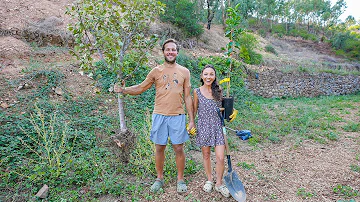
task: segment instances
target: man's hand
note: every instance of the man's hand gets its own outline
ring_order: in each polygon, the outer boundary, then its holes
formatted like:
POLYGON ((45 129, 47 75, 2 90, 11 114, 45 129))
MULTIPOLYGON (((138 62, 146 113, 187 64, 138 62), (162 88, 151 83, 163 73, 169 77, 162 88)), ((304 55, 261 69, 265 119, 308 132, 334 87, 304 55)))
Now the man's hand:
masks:
POLYGON ((189 134, 194 135, 196 134, 196 128, 192 126, 191 128, 188 123, 187 125, 186 123, 186 130, 187 130, 189 134))
POLYGON ((238 110, 234 109, 232 114, 229 116, 230 120, 231 123, 234 119, 235 120, 236 117, 238 113, 238 110))
POLYGON ((121 87, 118 83, 114 84, 114 92, 117 93, 124 93, 125 86, 125 82, 123 81, 122 80, 121 87))

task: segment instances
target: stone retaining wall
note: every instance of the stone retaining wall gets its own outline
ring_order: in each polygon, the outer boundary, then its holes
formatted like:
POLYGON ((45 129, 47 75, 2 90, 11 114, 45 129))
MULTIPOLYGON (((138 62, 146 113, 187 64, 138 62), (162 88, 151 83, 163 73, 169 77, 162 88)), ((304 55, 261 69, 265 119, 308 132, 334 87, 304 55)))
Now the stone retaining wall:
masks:
POLYGON ((322 95, 340 95, 351 94, 360 91, 360 76, 348 75, 344 76, 328 73, 309 74, 305 72, 289 73, 284 73, 278 70, 267 71, 259 73, 255 76, 248 77, 245 81, 246 87, 256 95, 268 98, 275 97, 314 97, 322 95))
POLYGON ((72 36, 68 31, 63 29, 62 24, 63 26, 63 20, 59 18, 54 16, 49 17, 34 23, 29 23, 25 28, 19 29, 18 28, 6 29, 0 28, 0 37, 5 37, 9 36, 13 37, 17 39, 23 40, 29 43, 34 43, 38 46, 47 46, 51 45, 60 46, 65 46, 72 47, 74 44, 74 40, 72 36))

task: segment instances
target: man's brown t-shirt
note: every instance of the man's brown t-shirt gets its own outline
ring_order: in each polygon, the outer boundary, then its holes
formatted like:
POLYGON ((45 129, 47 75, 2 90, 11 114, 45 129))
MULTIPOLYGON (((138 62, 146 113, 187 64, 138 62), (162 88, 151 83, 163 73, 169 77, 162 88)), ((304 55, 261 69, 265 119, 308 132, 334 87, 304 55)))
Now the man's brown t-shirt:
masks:
POLYGON ((184 108, 183 106, 184 100, 183 98, 184 88, 191 87, 190 78, 190 72, 188 69, 177 64, 175 67, 166 67, 163 65, 153 68, 149 73, 146 78, 144 83, 150 82, 151 83, 155 83, 156 93, 154 110, 153 113, 158 114, 169 116, 177 115, 181 114, 185 114, 184 108))

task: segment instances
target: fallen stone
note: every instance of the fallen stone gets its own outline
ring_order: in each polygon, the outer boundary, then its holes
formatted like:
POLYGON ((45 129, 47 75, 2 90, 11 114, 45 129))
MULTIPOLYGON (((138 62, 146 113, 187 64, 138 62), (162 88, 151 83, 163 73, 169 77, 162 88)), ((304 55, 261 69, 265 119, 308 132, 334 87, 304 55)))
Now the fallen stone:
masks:
POLYGON ((54 90, 57 95, 63 95, 64 92, 63 91, 60 87, 56 87, 54 90))
POLYGON ((7 103, 3 102, 2 104, 1 102, 1 107, 5 109, 9 107, 9 105, 7 103))
POLYGON ((44 185, 43 186, 38 192, 36 195, 38 197, 43 199, 47 197, 47 193, 48 193, 49 188, 46 184, 44 185))

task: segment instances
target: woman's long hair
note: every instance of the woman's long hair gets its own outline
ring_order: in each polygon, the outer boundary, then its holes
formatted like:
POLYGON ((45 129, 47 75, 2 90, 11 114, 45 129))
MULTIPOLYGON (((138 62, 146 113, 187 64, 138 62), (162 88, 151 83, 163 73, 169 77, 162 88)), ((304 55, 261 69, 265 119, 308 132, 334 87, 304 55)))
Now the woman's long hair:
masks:
MULTIPOLYGON (((212 93, 213 98, 214 96, 214 100, 219 101, 223 100, 222 99, 222 90, 219 85, 217 81, 216 72, 216 71, 213 65, 209 64, 205 65, 202 71, 203 74, 203 71, 207 68, 212 68, 214 70, 215 74, 215 79, 212 84, 211 87, 212 93)), ((202 84, 203 86, 204 84, 204 82, 202 78, 200 78, 200 80, 202 84)))

